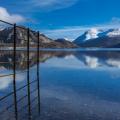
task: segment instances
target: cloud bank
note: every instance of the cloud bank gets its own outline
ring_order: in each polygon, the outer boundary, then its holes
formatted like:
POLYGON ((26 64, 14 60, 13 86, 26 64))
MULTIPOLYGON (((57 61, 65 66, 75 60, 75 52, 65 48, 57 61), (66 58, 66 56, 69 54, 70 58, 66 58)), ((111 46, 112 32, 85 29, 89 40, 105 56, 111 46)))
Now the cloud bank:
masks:
POLYGON ((30 4, 31 4, 31 2, 34 7, 38 7, 44 10, 50 11, 55 10, 66 8, 71 6, 77 3, 78 0, 31 0, 30 4))
POLYGON ((0 7, 0 20, 2 20, 12 23, 18 23, 26 21, 25 20, 25 18, 20 15, 16 14, 10 14, 7 10, 6 8, 2 7, 0 7))

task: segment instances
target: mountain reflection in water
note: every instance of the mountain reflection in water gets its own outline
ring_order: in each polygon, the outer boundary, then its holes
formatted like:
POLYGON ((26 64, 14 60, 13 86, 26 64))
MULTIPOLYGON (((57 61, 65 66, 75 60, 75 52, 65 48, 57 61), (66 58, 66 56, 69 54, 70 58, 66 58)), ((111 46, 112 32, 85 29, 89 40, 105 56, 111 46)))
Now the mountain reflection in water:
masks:
MULTIPOLYGON (((120 51, 40 51, 40 62, 43 63, 52 58, 58 57, 56 58, 60 59, 58 58, 67 59, 72 58, 76 60, 79 60, 80 63, 87 67, 94 68, 106 66, 109 67, 120 67, 120 51)), ((9 70, 13 69, 13 57, 14 59, 13 52, 11 51, 4 51, 0 52, 0 70, 3 70, 4 68, 9 70)), ((16 69, 21 71, 22 70, 26 70, 27 66, 27 52, 23 51, 17 51, 16 62, 17 64, 16 69)), ((30 67, 33 67, 37 62, 37 58, 36 60, 37 53, 33 51, 34 52, 30 52, 30 67)), ((80 65, 79 67, 81 67, 80 65)))
MULTIPOLYGON (((39 57, 40 61, 39 65, 40 73, 40 99, 41 107, 40 116, 37 116, 36 119, 41 120, 120 120, 120 107, 119 109, 120 103, 120 51, 74 51, 49 51, 40 51, 39 57)), ((0 98, 14 89, 12 88, 13 76, 10 74, 13 74, 13 60, 14 56, 12 51, 1 51, 0 54, 0 98)), ((27 75, 26 76, 27 68, 27 51, 17 51, 16 60, 16 78, 17 86, 22 86, 26 83, 27 75)), ((30 58, 29 62, 30 68, 30 81, 37 78, 36 74, 37 70, 37 65, 36 67, 37 61, 37 52, 31 50, 30 54, 30 58)), ((6 105, 10 103, 13 99, 10 97, 6 103, 0 102, 1 110, 4 108, 4 104, 6 105)), ((18 96, 22 96, 25 90, 23 90, 18 96)), ((36 112, 35 107, 32 112, 34 116, 36 112)), ((31 85, 31 89, 35 89, 35 85, 31 85)), ((6 114, 1 117, 5 118, 6 114)), ((23 113, 19 114, 22 115, 23 113)), ((35 94, 32 95, 35 96, 35 94)))

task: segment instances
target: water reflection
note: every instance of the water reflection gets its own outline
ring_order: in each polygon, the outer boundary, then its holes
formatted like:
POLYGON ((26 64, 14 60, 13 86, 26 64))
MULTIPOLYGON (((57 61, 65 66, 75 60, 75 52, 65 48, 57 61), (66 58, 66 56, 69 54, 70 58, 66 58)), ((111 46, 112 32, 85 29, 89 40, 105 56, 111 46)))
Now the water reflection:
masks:
MULTIPOLYGON (((120 67, 120 51, 40 51, 40 62, 43 63, 52 58, 56 58, 55 57, 59 59, 60 58, 70 60, 68 59, 77 60, 75 59, 79 60, 79 62, 83 63, 85 67, 86 66, 92 68, 103 67, 101 66, 114 67, 120 67)), ((5 73, 5 71, 6 69, 10 71, 12 68, 13 70, 13 52, 11 51, 4 51, 0 52, 0 73, 5 73)), ((17 54, 16 61, 17 65, 16 67, 17 71, 21 71, 26 70, 27 66, 27 52, 23 51, 18 51, 17 54)), ((36 65, 37 63, 37 58, 36 60, 37 53, 33 51, 34 52, 30 52, 30 67, 32 67, 36 65)))
MULTIPOLYGON (((40 73, 40 100, 41 104, 40 115, 34 115, 38 113, 38 94, 36 90, 37 83, 35 82, 30 86, 31 90, 31 102, 33 99, 34 103, 32 107, 32 115, 31 119, 46 120, 81 120, 120 120, 120 92, 119 94, 120 88, 120 70, 119 72, 120 64, 120 51, 40 51, 39 57, 40 61, 39 65, 40 73)), ((12 91, 13 73, 13 51, 2 51, 0 54, 0 98, 12 91)), ((23 51, 17 51, 16 63, 16 79, 17 89, 27 84, 27 52, 23 51)), ((19 118, 22 119, 22 116, 27 116, 23 119, 28 119, 29 114, 25 108, 27 101, 26 92, 27 94, 27 88, 21 89, 21 91, 17 93, 18 101, 21 97, 25 97, 22 102, 20 102, 18 106, 20 111, 19 118), (21 111, 21 106, 23 108, 21 111)), ((31 50, 30 55, 30 83, 37 79, 37 52, 31 50)), ((3 111, 6 105, 8 107, 13 100, 13 96, 11 96, 5 103, 3 102, 0 103, 1 111, 3 111)), ((8 109, 6 114, 1 114, 3 119, 4 120, 6 115, 14 113, 13 107, 10 111, 8 109)))
POLYGON ((120 65, 119 62, 120 64, 120 52, 118 51, 93 51, 91 52, 86 52, 82 54, 84 55, 79 55, 79 53, 76 54, 76 57, 80 60, 84 62, 85 64, 86 65, 92 68, 101 67, 101 66, 114 67, 118 67, 119 69, 120 65))

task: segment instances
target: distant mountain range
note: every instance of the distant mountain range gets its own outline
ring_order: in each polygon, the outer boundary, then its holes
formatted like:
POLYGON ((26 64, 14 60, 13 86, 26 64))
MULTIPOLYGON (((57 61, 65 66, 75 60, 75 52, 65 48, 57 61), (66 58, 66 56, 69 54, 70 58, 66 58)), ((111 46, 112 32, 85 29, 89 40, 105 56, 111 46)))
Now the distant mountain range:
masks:
POLYGON ((111 47, 109 48, 114 47, 120 47, 120 29, 116 29, 102 30, 92 29, 86 32, 82 35, 77 38, 77 39, 72 42, 76 44, 80 47, 101 47, 105 48, 106 46, 107 48, 111 47))
MULTIPOLYGON (((98 30, 94 28, 92 29, 87 31, 72 42, 69 40, 64 38, 60 38, 56 40, 54 40, 48 37, 43 34, 40 34, 39 41, 40 45, 39 43, 40 48, 91 48, 89 47, 96 48, 119 48, 120 46, 120 29, 114 29, 102 30, 98 30)), ((12 46, 14 41, 13 41, 14 36, 13 35, 14 31, 12 27, 8 28, 6 28, 2 30, 0 30, 0 46, 4 46, 7 45, 12 46)), ((16 40, 17 46, 26 46, 27 44, 27 31, 23 29, 17 28, 16 31, 16 40)), ((30 46, 31 46, 35 47, 37 44, 37 35, 35 31, 30 30, 30 34, 29 36, 30 42, 30 46)))
MULTIPOLYGON (((38 45, 42 48, 74 48, 78 47, 77 45, 65 39, 61 39, 53 40, 49 38, 43 34, 38 35, 40 36, 39 39, 40 44, 38 45)), ((9 45, 13 45, 14 39, 13 40, 14 36, 13 35, 14 31, 12 27, 8 28, 6 28, 0 31, 0 46, 8 44, 9 45)), ((27 44, 27 31, 23 29, 19 28, 17 28, 16 31, 16 40, 17 46, 26 46, 27 44)), ((30 41, 30 46, 34 46, 33 47, 37 45, 37 41, 38 41, 36 32, 35 32, 31 30, 30 29, 30 33, 29 37, 30 41)))

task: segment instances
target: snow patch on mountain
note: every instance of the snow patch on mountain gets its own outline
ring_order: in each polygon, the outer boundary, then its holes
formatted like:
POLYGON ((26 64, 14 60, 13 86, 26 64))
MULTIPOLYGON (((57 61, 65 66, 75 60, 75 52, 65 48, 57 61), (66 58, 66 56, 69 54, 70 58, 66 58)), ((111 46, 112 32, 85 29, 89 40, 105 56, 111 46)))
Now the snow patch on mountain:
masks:
POLYGON ((93 38, 98 38, 98 35, 99 31, 95 28, 93 28, 87 32, 86 35, 86 39, 84 40, 95 39, 93 38))
POLYGON ((112 37, 116 36, 120 36, 120 29, 114 29, 114 30, 108 33, 107 36, 112 37))

